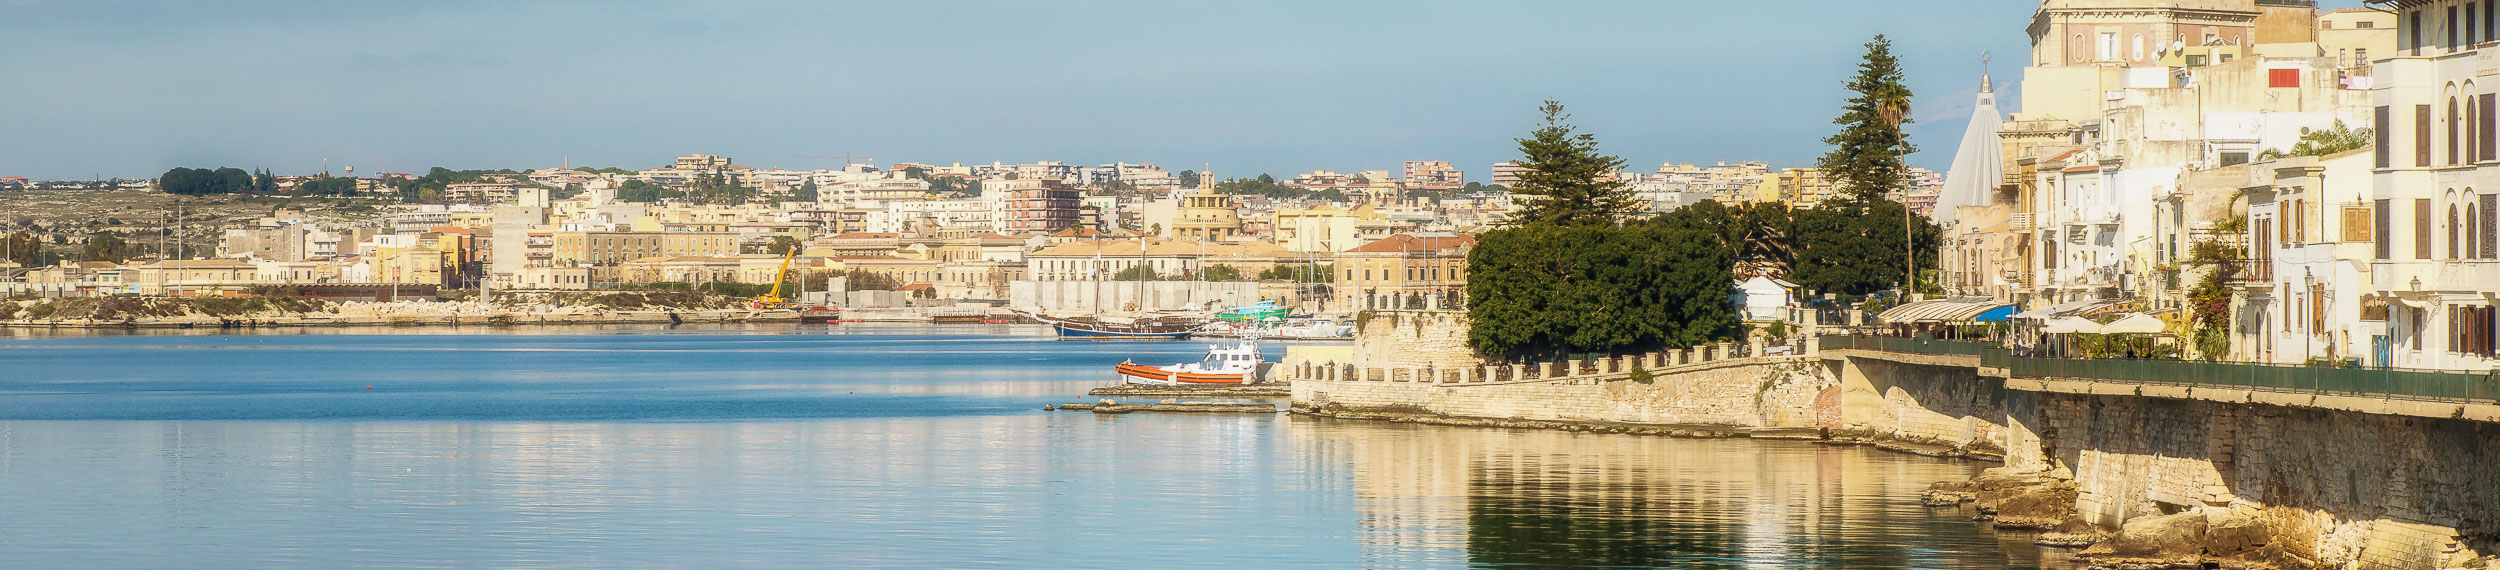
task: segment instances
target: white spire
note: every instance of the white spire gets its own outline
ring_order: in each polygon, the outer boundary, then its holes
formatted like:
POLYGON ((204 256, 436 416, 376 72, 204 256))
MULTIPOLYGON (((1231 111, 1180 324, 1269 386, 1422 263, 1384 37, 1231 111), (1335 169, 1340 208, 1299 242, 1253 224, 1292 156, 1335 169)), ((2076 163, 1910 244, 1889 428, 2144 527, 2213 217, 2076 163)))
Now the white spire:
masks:
POLYGON ((1982 84, 1977 94, 1975 107, 1931 215, 1939 224, 1953 222, 1959 207, 1989 204, 1989 194, 2002 183, 2003 165, 1999 132, 2003 118, 1996 105, 1990 77, 1983 71, 1982 84))

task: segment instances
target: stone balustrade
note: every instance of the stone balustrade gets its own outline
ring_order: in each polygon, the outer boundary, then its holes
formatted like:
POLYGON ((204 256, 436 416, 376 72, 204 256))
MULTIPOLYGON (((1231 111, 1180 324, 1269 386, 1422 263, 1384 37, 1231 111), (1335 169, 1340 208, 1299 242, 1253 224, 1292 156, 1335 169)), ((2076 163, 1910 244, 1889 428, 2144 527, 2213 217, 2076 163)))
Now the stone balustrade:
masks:
MULTIPOLYGON (((1636 368, 1652 374, 1670 373, 1691 368, 1724 365, 1739 361, 1751 362, 1761 360, 1770 347, 1759 339, 1743 346, 1724 342, 1681 349, 1610 356, 1605 358, 1455 367, 1432 365, 1397 367, 1361 367, 1354 364, 1331 362, 1303 362, 1286 369, 1287 381, 1371 381, 1463 386, 1543 382, 1598 383, 1627 379, 1636 368)), ((1814 344, 1802 344, 1792 347, 1800 351, 1788 356, 1814 356, 1814 344)))

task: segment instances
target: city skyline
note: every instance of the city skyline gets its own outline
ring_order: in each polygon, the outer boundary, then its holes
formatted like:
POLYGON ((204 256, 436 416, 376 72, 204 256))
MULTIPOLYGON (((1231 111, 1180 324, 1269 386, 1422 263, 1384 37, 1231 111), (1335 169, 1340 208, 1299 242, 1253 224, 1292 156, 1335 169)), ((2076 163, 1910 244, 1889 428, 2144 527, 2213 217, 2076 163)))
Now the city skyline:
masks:
POLYGON ((0 173, 41 179, 150 178, 173 166, 267 168, 292 175, 357 165, 360 172, 579 165, 646 168, 691 151, 721 154, 758 168, 840 168, 841 161, 798 157, 855 153, 878 162, 1153 162, 1177 171, 1209 164, 1223 177, 1393 167, 1405 160, 1446 160, 1480 180, 1535 123, 1535 105, 1548 97, 1565 101, 1580 126, 1638 171, 1659 163, 1758 160, 1803 167, 1821 154, 1859 46, 1878 32, 1892 36, 1918 93, 1913 164, 1941 171, 1968 114, 1983 51, 1997 53, 1998 89, 2009 102, 2027 40, 2001 23, 2025 18, 2031 4, 1965 1, 1913 12, 1848 2, 1824 2, 1789 40, 1758 41, 1741 26, 1687 25, 1759 18, 1746 8, 1717 5, 1541 6, 1555 17, 1522 19, 1519 10, 1473 5, 1335 7, 1327 19, 1302 8, 1093 4, 1045 9, 1016 4, 644 6, 638 11, 572 3, 332 6, 270 1, 203 6, 126 2, 10 2, 0 29, 39 49, 0 54, 26 86, 0 94, 0 104, 27 111, 0 121, 11 132, 45 134, 0 142, 0 173), (1755 84, 1696 86, 1682 77, 1740 78, 1755 84))

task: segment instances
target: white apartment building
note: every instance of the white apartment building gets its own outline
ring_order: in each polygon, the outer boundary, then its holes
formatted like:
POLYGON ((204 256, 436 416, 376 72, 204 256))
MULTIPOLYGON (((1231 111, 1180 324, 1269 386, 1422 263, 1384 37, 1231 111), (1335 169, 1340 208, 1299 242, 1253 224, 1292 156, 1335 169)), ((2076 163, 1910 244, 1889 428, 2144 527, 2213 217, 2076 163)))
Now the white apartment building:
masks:
POLYGON ((2500 217, 2500 137, 2500 82, 2484 71, 2500 67, 2500 19, 2493 2, 2482 0, 2371 0, 2369 4, 2398 12, 2399 50, 2376 63, 2373 97, 2378 124, 2370 208, 2372 217, 2371 298, 2364 307, 2385 306, 2384 332, 2373 343, 2374 360, 2408 368, 2487 370, 2494 366, 2494 297, 2500 297, 2500 217))

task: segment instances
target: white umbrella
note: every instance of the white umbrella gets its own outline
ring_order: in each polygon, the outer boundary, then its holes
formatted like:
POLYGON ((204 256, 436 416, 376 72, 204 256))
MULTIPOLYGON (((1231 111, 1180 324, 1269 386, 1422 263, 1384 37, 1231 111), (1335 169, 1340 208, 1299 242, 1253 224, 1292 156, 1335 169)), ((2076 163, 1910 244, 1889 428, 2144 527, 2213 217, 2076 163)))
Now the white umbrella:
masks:
POLYGON ((2101 325, 2087 319, 2069 316, 2052 321, 2046 325, 2043 332, 2054 334, 2095 334, 2103 332, 2101 325))
POLYGON ((2099 332, 2106 334, 2152 334, 2163 333, 2166 329, 2166 325, 2159 319, 2146 314, 2136 313, 2101 326, 2099 332))

